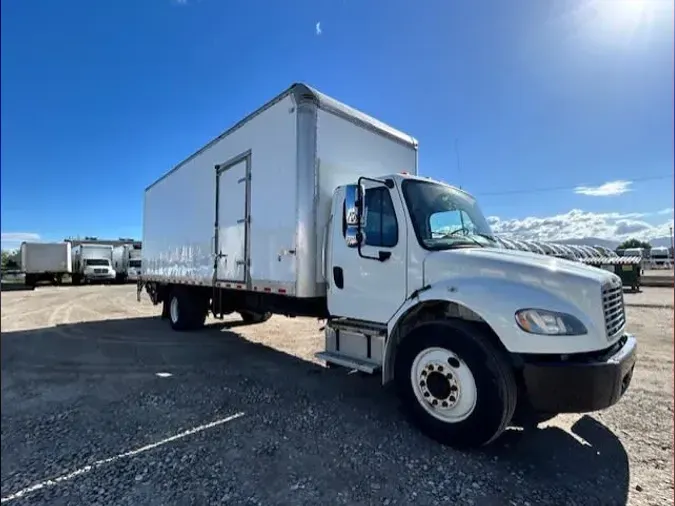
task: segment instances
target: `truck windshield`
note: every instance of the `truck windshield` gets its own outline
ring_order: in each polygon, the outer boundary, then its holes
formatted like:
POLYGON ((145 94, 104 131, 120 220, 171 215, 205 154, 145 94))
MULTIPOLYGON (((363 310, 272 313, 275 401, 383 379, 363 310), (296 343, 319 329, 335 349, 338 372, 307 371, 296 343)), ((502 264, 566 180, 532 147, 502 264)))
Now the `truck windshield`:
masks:
POLYGON ((141 266, 141 260, 130 260, 129 262, 129 266, 135 268, 140 268, 141 266))
POLYGON ((88 266, 109 266, 109 260, 105 259, 86 259, 84 263, 88 266))
POLYGON ((480 247, 493 247, 497 245, 490 228, 475 200, 469 195, 445 185, 432 182, 410 179, 404 181, 402 185, 403 194, 412 220, 414 230, 419 242, 425 249, 438 250, 469 246, 480 247))

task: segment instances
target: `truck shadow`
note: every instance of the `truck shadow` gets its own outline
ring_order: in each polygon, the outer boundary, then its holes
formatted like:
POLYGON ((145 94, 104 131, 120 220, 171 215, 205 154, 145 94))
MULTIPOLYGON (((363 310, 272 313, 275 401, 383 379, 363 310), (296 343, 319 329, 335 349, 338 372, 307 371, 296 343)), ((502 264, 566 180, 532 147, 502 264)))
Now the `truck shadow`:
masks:
MULTIPOLYGON (((31 330, 2 333, 1 354, 3 377, 11 380, 2 387, 4 399, 14 379, 29 375, 32 379, 31 388, 49 388, 55 376, 73 377, 73 382, 86 378, 105 376, 105 381, 124 382, 143 375, 151 377, 161 370, 185 378, 193 389, 215 389, 214 385, 229 387, 237 396, 243 382, 282 398, 288 397, 289 407, 299 398, 326 418, 325 427, 340 423, 325 410, 330 401, 330 410, 352 419, 354 424, 373 432, 373 440, 382 441, 382 452, 392 449, 401 438, 409 440, 405 447, 416 448, 418 459, 468 459, 485 469, 485 475, 474 479, 489 479, 493 487, 510 497, 518 496, 535 504, 538 492, 553 488, 564 491, 564 497, 573 503, 625 504, 628 496, 629 478, 629 461, 622 443, 612 431, 590 416, 582 416, 570 432, 554 426, 525 431, 509 430, 493 445, 481 451, 461 453, 428 440, 406 422, 391 389, 382 389, 378 378, 349 373, 343 369, 330 369, 312 361, 309 356, 318 349, 316 341, 306 340, 315 347, 300 358, 283 350, 283 339, 263 344, 235 332, 246 324, 238 321, 211 324, 199 332, 171 332, 167 323, 156 316, 83 322, 31 330)), ((411 469, 394 460, 400 480, 407 480, 411 469)), ((252 326, 257 334, 264 334, 270 323, 252 326)), ((498 493, 481 504, 501 504, 498 493)), ((250 405, 247 410, 265 410, 265 406, 250 405)), ((291 407, 284 416, 296 416, 291 407)))

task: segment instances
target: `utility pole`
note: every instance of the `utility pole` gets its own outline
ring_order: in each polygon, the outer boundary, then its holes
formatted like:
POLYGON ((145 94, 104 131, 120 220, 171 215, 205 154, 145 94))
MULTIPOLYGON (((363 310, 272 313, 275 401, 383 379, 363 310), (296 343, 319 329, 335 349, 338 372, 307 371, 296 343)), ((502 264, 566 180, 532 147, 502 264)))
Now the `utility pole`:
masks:
POLYGON ((675 240, 673 234, 673 227, 671 224, 670 229, 670 240, 671 244, 670 253, 671 257, 675 255, 675 240))

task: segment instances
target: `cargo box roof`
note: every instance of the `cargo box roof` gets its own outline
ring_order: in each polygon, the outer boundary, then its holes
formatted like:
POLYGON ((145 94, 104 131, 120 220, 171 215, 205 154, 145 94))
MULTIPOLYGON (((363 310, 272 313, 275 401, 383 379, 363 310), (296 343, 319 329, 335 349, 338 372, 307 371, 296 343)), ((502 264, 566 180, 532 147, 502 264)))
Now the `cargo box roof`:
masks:
POLYGON ((252 119, 291 94, 295 97, 296 103, 304 101, 313 101, 320 108, 347 119, 363 127, 379 133, 398 142, 417 148, 418 143, 415 138, 391 127, 378 120, 340 102, 303 83, 294 83, 292 86, 241 120, 170 170, 146 188, 146 191, 176 170, 209 148, 215 143, 241 127, 252 119))

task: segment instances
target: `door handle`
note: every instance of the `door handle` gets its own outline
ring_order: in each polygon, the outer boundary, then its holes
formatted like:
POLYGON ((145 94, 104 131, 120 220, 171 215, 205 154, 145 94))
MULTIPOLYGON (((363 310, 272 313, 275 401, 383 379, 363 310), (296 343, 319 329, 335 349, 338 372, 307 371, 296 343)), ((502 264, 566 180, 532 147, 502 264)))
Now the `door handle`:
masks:
POLYGON ((333 269, 333 279, 335 286, 339 289, 343 289, 344 285, 344 273, 342 268, 338 266, 334 266, 333 269))

